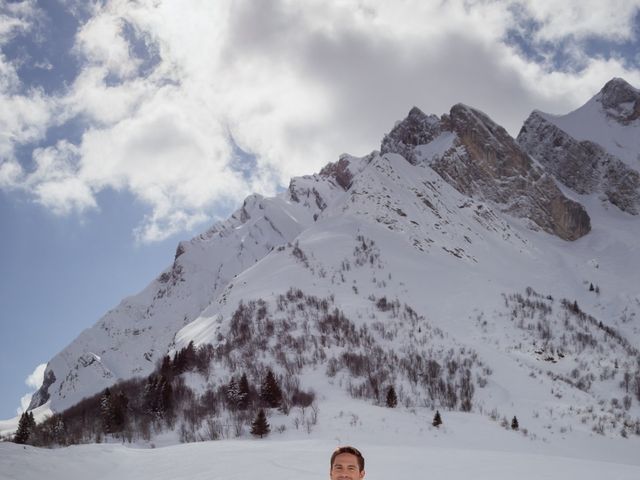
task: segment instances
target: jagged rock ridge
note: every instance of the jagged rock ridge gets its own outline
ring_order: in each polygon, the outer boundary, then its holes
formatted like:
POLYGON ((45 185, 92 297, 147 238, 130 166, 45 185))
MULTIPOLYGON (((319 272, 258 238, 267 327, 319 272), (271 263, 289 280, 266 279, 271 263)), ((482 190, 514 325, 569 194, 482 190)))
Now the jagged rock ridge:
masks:
POLYGON ((624 212, 636 215, 640 212, 640 178, 637 145, 640 138, 640 92, 621 78, 613 78, 597 94, 582 107, 564 116, 555 116, 534 110, 528 118, 516 139, 521 147, 544 166, 556 179, 579 194, 598 194, 624 212))
POLYGON ((600 102, 609 116, 622 124, 627 125, 640 118, 640 90, 633 87, 624 80, 620 78, 615 78, 607 82, 597 97, 600 102))
POLYGON ((640 212, 640 174, 626 165, 619 159, 609 154, 599 145, 588 140, 579 141, 550 122, 539 112, 533 112, 526 121, 517 138, 519 144, 561 182, 580 194, 600 193, 611 203, 623 211, 636 215, 640 212))
POLYGON ((458 103, 439 120, 435 117, 426 115, 414 106, 406 119, 398 124, 383 140, 381 151, 399 153, 414 164, 427 159, 429 166, 459 191, 470 196, 478 196, 498 204, 500 209, 515 216, 528 219, 544 230, 566 240, 576 240, 590 231, 590 219, 583 207, 563 195, 550 177, 533 163, 512 137, 501 127, 480 111, 458 103), (440 151, 434 154, 429 145, 440 142, 440 151))

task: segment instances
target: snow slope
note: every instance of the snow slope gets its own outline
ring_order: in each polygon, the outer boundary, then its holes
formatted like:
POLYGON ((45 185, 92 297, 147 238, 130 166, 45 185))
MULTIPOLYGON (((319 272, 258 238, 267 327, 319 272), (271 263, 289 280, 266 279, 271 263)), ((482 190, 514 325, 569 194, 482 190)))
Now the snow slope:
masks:
POLYGON ((60 411, 121 379, 148 375, 170 348, 177 330, 192 321, 213 298, 217 297, 235 275, 245 270, 263 257, 276 246, 291 240, 310 225, 327 200, 343 191, 332 179, 315 175, 296 179, 290 190, 275 198, 264 198, 258 195, 248 197, 241 208, 228 219, 188 242, 180 242, 173 265, 164 272, 139 294, 125 299, 92 327, 82 332, 70 345, 49 361, 45 374, 45 384, 32 398, 31 409, 49 400, 53 411, 60 411), (289 200, 292 195, 298 198, 297 202, 289 200))
MULTIPOLYGON (((207 307, 197 320, 177 333, 177 348, 191 341, 221 346, 234 339, 231 320, 241 302, 263 301, 266 313, 273 322, 286 322, 292 345, 306 337, 321 337, 323 332, 301 327, 315 315, 296 306, 280 309, 278 299, 294 288, 329 301, 329 309, 338 306, 357 327, 381 328, 374 337, 383 350, 401 357, 414 350, 443 364, 449 350, 471 349, 479 359, 474 371, 479 376, 486 366, 491 370, 485 387, 477 386, 475 408, 505 416, 514 406, 536 434, 581 431, 588 433, 602 426, 604 434, 619 436, 623 421, 635 422, 640 413, 638 402, 633 401, 630 409, 608 407, 613 402, 619 405, 625 392, 618 386, 624 371, 634 371, 637 354, 598 329, 598 322, 621 331, 631 346, 640 344, 639 324, 621 318, 637 317, 640 305, 637 288, 640 282, 638 234, 640 225, 636 218, 605 209, 593 196, 575 197, 585 204, 596 228, 590 234, 571 244, 506 220, 485 205, 486 218, 476 214, 479 206, 443 182, 429 167, 412 165, 395 155, 374 156, 339 204, 328 207, 316 223, 297 237, 295 245, 276 249, 233 281, 221 297, 207 307), (525 294, 529 286, 552 311, 547 317, 534 310, 528 313, 548 326, 550 339, 541 338, 536 321, 518 327, 518 319, 510 310, 518 306, 506 297, 525 294), (406 318, 380 312, 373 300, 383 297, 408 305, 423 317, 412 331, 406 318), (576 302, 596 320, 583 326, 560 306, 563 298, 576 302), (567 333, 566 321, 575 323, 581 334, 594 336, 596 344, 586 347, 562 340, 567 333), (429 198, 430 189, 422 189, 416 197, 414 187, 429 184, 437 194, 429 198), (589 374, 594 377, 586 392, 579 380, 589 374), (368 262, 357 261, 368 241, 368 262), (602 287, 599 295, 589 291, 590 282, 602 287), (554 359, 548 360, 552 348, 554 359), (419 198, 427 199, 428 207, 419 198)), ((298 375, 304 381, 315 362, 270 339, 264 349, 257 343, 233 344, 237 371, 276 364, 278 350, 307 365, 298 375)), ((429 397, 395 370, 392 381, 401 386, 400 401, 412 405, 429 404, 429 397)), ((362 348, 345 349, 330 343, 322 348, 330 361, 348 351, 370 357, 372 352, 362 348)), ((358 384, 344 369, 335 378, 348 388, 358 384)), ((216 365, 219 377, 224 383, 233 372, 216 365)), ((320 380, 308 384, 317 390, 320 380)))

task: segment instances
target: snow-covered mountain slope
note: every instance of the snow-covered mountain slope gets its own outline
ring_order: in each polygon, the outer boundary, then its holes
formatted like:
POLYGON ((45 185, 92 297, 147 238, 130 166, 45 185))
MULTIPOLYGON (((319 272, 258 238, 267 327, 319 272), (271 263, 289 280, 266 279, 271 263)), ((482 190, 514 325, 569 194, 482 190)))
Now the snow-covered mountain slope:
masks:
POLYGON ((199 237, 179 245, 173 265, 140 294, 127 299, 48 363, 45 384, 35 397, 33 406, 48 402, 57 412, 121 379, 150 373, 159 358, 193 344, 212 346, 211 373, 188 377, 194 390, 226 386, 233 375, 244 373, 257 385, 269 367, 285 382, 321 392, 330 388, 374 404, 382 404, 385 389, 394 384, 403 408, 428 407, 478 412, 498 418, 516 410, 535 437, 569 431, 632 435, 640 426, 640 299, 636 286, 640 284, 640 219, 603 204, 588 190, 557 185, 544 162, 536 162, 498 125, 480 111, 458 104, 444 117, 427 116, 415 108, 384 138, 381 151, 359 158, 345 155, 316 175, 292 179, 289 189, 273 199, 252 195, 232 217, 199 237))
POLYGON ((640 118, 640 92, 621 79, 613 79, 606 84, 600 92, 580 108, 564 116, 556 116, 536 111, 532 112, 522 128, 517 139, 522 148, 539 162, 558 180, 580 194, 597 194, 607 201, 624 211, 636 215, 640 212, 640 118))
POLYGON ((544 118, 579 141, 587 140, 598 144, 608 153, 620 159, 628 166, 636 170, 640 170, 640 91, 628 84, 624 79, 614 78, 605 84, 601 91, 581 107, 568 114, 558 116, 539 112, 544 118))
POLYGON ((128 298, 108 313, 91 328, 86 330, 67 347, 49 362, 45 374, 45 382, 32 398, 31 409, 49 401, 54 411, 60 411, 72 405, 84 397, 99 391, 119 380, 148 374, 156 367, 156 362, 166 354, 177 330, 195 319, 205 306, 222 292, 234 276, 247 269, 277 246, 292 240, 311 224, 332 197, 345 192, 330 175, 315 175, 293 179, 289 190, 278 198, 264 198, 258 195, 248 197, 241 208, 228 219, 188 242, 180 242, 173 264, 139 294, 128 298))
POLYGON ((251 268, 238 276, 220 298, 207 307, 199 318, 176 334, 178 348, 191 342, 213 344, 222 354, 215 370, 225 379, 235 371, 248 371, 253 379, 269 366, 303 381, 318 366, 357 397, 376 398, 376 388, 362 371, 383 385, 393 382, 398 387, 400 402, 406 405, 441 405, 464 409, 463 377, 469 373, 474 391, 471 408, 502 411, 515 405, 529 424, 542 422, 535 419, 544 404, 550 415, 568 416, 561 428, 611 430, 611 425, 634 424, 640 413, 638 401, 622 402, 627 392, 619 386, 625 372, 637 375, 640 300, 637 296, 639 247, 633 238, 640 233, 640 224, 627 218, 613 218, 596 203, 588 205, 589 214, 599 223, 592 233, 571 244, 541 232, 533 233, 522 226, 485 229, 473 209, 465 208, 461 194, 443 182, 437 198, 459 206, 441 219, 428 207, 420 214, 404 188, 431 180, 438 184, 430 167, 410 164, 397 155, 375 156, 352 187, 355 198, 346 196, 341 215, 330 215, 329 208, 317 222, 298 237, 295 244, 276 249, 251 268), (451 384, 453 394, 431 389, 427 373, 430 360, 440 365, 456 364, 468 367, 435 372, 446 386, 451 384), (419 243, 421 221, 434 226, 437 221, 443 229, 433 242, 419 243), (363 197, 376 208, 365 209, 357 201, 363 197), (600 403, 608 407, 593 414, 593 407, 600 403), (588 291, 591 283, 597 286, 599 293, 588 291), (576 420, 587 415, 584 425, 576 420), (327 314, 339 309, 331 320, 327 314), (398 214, 398 204, 407 210, 398 214))

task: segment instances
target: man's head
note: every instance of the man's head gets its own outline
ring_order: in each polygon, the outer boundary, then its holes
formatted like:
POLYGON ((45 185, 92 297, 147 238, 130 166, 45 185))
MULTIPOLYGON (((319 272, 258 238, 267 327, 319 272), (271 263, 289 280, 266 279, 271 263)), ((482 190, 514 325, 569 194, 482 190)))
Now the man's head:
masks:
POLYGON ((364 458, 360 451, 353 447, 349 446, 338 447, 332 454, 330 465, 330 480, 359 480, 363 479, 365 475, 364 464, 364 458))

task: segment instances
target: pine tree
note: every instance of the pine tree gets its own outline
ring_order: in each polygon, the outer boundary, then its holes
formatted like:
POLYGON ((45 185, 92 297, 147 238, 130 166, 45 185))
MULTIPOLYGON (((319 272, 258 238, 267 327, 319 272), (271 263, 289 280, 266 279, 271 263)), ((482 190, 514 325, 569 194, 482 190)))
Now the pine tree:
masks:
POLYGON ((433 419, 432 424, 434 427, 438 427, 443 423, 440 415, 439 411, 436 411, 436 412, 433 419))
POLYGON ((269 408, 277 408, 281 405, 282 399, 282 393, 273 373, 273 372, 269 369, 261 387, 260 397, 264 405, 269 408))
POLYGON ((157 418, 163 418, 172 417, 173 413, 173 392, 170 380, 163 376, 152 375, 148 378, 144 389, 143 398, 143 402, 144 408, 148 413, 152 414, 157 418))
POLYGON ((158 377, 155 375, 150 375, 148 378, 144 388, 143 397, 143 403, 145 411, 149 413, 153 414, 157 413, 157 407, 159 402, 157 393, 158 387, 158 377))
POLYGON ((57 444, 62 445, 66 445, 66 429, 64 421, 62 416, 58 416, 58 417, 54 424, 53 431, 53 439, 57 444))
POLYGON ((238 384, 233 377, 230 382, 227 386, 226 391, 227 401, 231 410, 239 409, 239 405, 241 398, 240 390, 238 384))
POLYGON ((254 420, 252 424, 251 431, 253 435, 262 437, 270 432, 270 426, 267 421, 265 413, 263 409, 260 409, 254 420))
POLYGON ((114 433, 121 432, 124 428, 126 424, 127 418, 128 399, 124 393, 125 392, 120 392, 116 395, 111 394, 110 390, 107 388, 101 397, 100 408, 101 419, 104 433, 114 433))
POLYGON ((124 428, 126 424, 127 418, 127 410, 129 401, 124 392, 119 392, 116 396, 112 403, 112 412, 111 414, 113 423, 112 428, 112 432, 121 432, 124 428))
POLYGON ((395 390, 393 386, 390 386, 387 392, 386 403, 387 407, 391 408, 395 408, 397 405, 397 396, 395 390))
POLYGON ((174 412, 173 391, 170 381, 166 377, 161 377, 158 384, 159 388, 159 400, 158 411, 161 416, 172 417, 174 412))
POLYGON ((36 423, 32 412, 28 412, 28 420, 30 432, 33 432, 34 428, 36 427, 36 423))
POLYGON ((23 412, 21 416, 19 422, 17 430, 14 437, 14 442, 18 444, 25 444, 28 440, 32 430, 32 423, 33 415, 27 412, 23 412))
POLYGON ((164 355, 162 363, 160 369, 160 375, 167 377, 171 375, 173 371, 173 367, 171 359, 169 355, 164 355))
POLYGON ((250 399, 250 388, 247 377, 245 373, 243 373, 238 386, 239 388, 240 399, 237 407, 241 410, 245 410, 248 408, 250 399))
POLYGON ((517 416, 514 416, 511 423, 511 427, 512 429, 517 431, 519 428, 519 423, 516 417, 517 416))
POLYGON ((100 415, 102 424, 103 432, 106 433, 112 433, 114 426, 113 411, 113 407, 110 389, 106 388, 101 398, 100 403, 100 415))
POLYGON ((471 411, 472 407, 472 400, 474 392, 474 386, 472 380, 471 371, 467 368, 463 370, 460 380, 460 409, 463 411, 471 411))
POLYGON ((183 355, 184 367, 187 372, 194 369, 196 365, 196 352, 195 347, 193 341, 190 341, 188 345, 183 350, 183 355))

